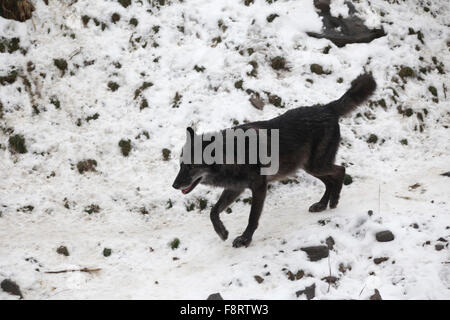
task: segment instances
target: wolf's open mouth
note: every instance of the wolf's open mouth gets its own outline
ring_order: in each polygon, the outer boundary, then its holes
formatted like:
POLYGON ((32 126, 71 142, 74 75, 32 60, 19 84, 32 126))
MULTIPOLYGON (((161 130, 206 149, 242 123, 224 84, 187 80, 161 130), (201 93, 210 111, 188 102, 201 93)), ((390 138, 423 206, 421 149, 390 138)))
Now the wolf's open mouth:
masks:
POLYGON ((182 188, 182 193, 185 194, 189 193, 190 192, 196 187, 201 180, 202 179, 201 177, 199 178, 192 183, 192 184, 187 187, 183 189, 182 188))

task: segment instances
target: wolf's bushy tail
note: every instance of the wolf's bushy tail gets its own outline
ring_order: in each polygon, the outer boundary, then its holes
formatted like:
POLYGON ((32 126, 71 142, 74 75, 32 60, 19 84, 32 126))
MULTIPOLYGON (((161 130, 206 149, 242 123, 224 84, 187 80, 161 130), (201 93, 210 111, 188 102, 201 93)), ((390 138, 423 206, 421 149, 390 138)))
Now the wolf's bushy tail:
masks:
POLYGON ((368 97, 372 95, 376 88, 376 83, 372 75, 368 73, 359 76, 351 82, 351 88, 339 99, 330 104, 330 107, 340 116, 345 115, 350 112, 365 101, 368 97))

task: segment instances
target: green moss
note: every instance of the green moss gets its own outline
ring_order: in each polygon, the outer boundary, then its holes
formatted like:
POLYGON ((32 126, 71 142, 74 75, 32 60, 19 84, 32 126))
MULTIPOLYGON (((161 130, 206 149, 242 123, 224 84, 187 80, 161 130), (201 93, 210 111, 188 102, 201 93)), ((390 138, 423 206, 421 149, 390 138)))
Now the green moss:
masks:
POLYGON ((99 114, 97 113, 93 114, 95 115, 89 116, 87 117, 86 120, 88 122, 92 120, 97 120, 99 118, 99 114))
POLYGON ((195 208, 195 203, 187 203, 186 206, 186 211, 189 212, 194 210, 195 208))
POLYGON ((380 99, 379 101, 378 99, 378 104, 385 109, 387 108, 387 106, 385 100, 386 99, 380 99))
POLYGON ((0 37, 0 53, 4 53, 7 51, 8 53, 12 53, 20 49, 20 38, 15 37, 13 38, 7 39, 9 38, 0 37))
POLYGON ((160 26, 158 25, 156 25, 152 27, 152 30, 156 33, 158 33, 160 29, 160 26))
POLYGON ((437 91, 437 89, 433 86, 429 86, 428 89, 432 95, 436 97, 438 96, 437 91))
POLYGON ((377 135, 373 134, 371 134, 367 140, 368 143, 372 143, 373 144, 377 142, 378 140, 378 139, 377 135))
POLYGON ((117 13, 113 13, 111 17, 111 21, 114 23, 118 22, 119 21, 120 21, 121 16, 117 13))
POLYGON ((407 66, 402 66, 399 71, 398 74, 402 79, 413 77, 414 77, 415 73, 413 69, 407 66))
POLYGON ((18 74, 16 70, 12 70, 5 76, 0 76, 0 84, 3 85, 8 84, 12 84, 16 81, 18 74))
POLYGON ((135 28, 138 24, 138 20, 135 18, 131 18, 129 22, 129 24, 135 26, 135 28))
POLYGON ((249 204, 251 205, 252 203, 252 197, 247 197, 249 198, 244 198, 242 201, 244 202, 242 203, 249 204))
POLYGON ((100 208, 99 205, 95 204, 90 204, 92 205, 87 206, 84 211, 89 214, 95 213, 99 213, 100 212, 100 208))
POLYGON ((404 112, 404 113, 407 117, 411 117, 413 114, 413 110, 411 108, 407 108, 404 112))
POLYGON ((131 5, 131 0, 118 0, 119 3, 125 8, 126 8, 131 5))
POLYGON ((54 59, 54 65, 61 71, 64 76, 66 70, 67 70, 68 65, 66 60, 64 59, 54 59))
POLYGON ((141 110, 142 110, 149 107, 148 102, 146 98, 143 98, 141 102, 140 109, 141 110))
POLYGON ((163 150, 162 148, 162 153, 163 159, 164 161, 168 161, 170 159, 171 151, 170 149, 164 148, 163 150))
POLYGON ((85 15, 83 15, 81 19, 82 19, 83 25, 86 27, 88 24, 91 18, 89 16, 85 15))
POLYGON ((108 248, 104 248, 103 252, 103 256, 106 257, 107 257, 111 256, 112 252, 112 249, 108 248))
POLYGON ((268 23, 272 23, 278 16, 279 18, 279 15, 275 13, 274 14, 270 14, 266 19, 268 23))
POLYGON ((181 103, 182 95, 177 92, 176 93, 173 99, 172 104, 172 108, 179 108, 179 107, 181 103))
POLYGON ((70 255, 68 250, 66 246, 61 246, 57 248, 56 252, 61 255, 68 256, 70 255))
POLYGON ((179 238, 175 238, 170 242, 170 246, 172 250, 174 250, 178 248, 180 244, 180 242, 179 238))
POLYGON ((243 80, 241 80, 243 79, 239 80, 234 83, 234 87, 237 89, 241 89, 242 91, 243 87, 243 80))
POLYGON ((232 213, 232 209, 228 207, 226 210, 227 215, 228 214, 232 213))
POLYGON ((9 147, 12 152, 17 153, 23 154, 27 153, 27 147, 26 149, 25 138, 21 135, 17 134, 12 136, 9 138, 9 147))
POLYGON ((124 157, 128 157, 132 147, 131 146, 131 140, 127 139, 129 140, 121 139, 118 144, 120 148, 121 152, 122 153, 124 157))
POLYGON ((350 174, 345 174, 343 182, 344 185, 350 185, 353 181, 352 176, 348 175, 350 174))
POLYGON ((201 66, 195 65, 193 69, 198 72, 204 72, 206 68, 203 66, 201 66))
POLYGON ((328 54, 331 49, 331 46, 329 45, 325 47, 322 52, 324 54, 328 54))
POLYGON ((249 6, 254 3, 254 0, 244 0, 244 2, 245 6, 249 6))
POLYGON ((197 198, 198 204, 198 206, 200 210, 201 211, 205 209, 206 209, 208 202, 205 198, 199 198, 198 200, 197 198))
POLYGON ((135 90, 134 100, 135 99, 143 92, 141 91, 143 91, 152 86, 153 86, 153 83, 151 82, 144 82, 139 88, 135 90))
POLYGON ((402 145, 408 145, 408 140, 406 139, 401 139, 400 142, 402 145))
POLYGON ((57 96, 51 96, 50 99, 50 103, 54 105, 56 109, 60 109, 61 105, 59 100, 57 96))
POLYGON ((214 46, 222 42, 222 40, 221 36, 218 36, 214 38, 213 37, 212 42, 214 46))
POLYGON ((115 92, 120 87, 117 83, 113 81, 109 81, 107 85, 109 89, 113 92, 115 92))

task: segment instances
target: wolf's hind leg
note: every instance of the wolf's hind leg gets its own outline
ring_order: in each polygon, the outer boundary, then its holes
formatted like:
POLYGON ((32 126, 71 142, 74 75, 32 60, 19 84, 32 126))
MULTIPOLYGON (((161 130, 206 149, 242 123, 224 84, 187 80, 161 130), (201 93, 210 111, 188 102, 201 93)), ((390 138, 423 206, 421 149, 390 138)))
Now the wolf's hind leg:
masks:
POLYGON ((330 197, 331 194, 334 186, 333 181, 330 176, 318 176, 314 175, 314 176, 322 181, 325 185, 326 189, 322 197, 319 202, 315 203, 309 207, 309 212, 320 212, 326 210, 330 197))
POLYGON ((324 182, 326 189, 325 193, 320 201, 312 205, 309 209, 310 212, 319 212, 325 210, 327 207, 329 201, 330 204, 330 208, 336 208, 338 203, 340 194, 342 187, 343 181, 345 174, 345 168, 342 166, 334 165, 334 164, 327 167, 313 170, 308 170, 307 172, 324 182))
POLYGON ((216 232, 222 240, 226 240, 228 236, 228 232, 219 217, 220 213, 228 207, 244 190, 237 190, 225 189, 222 193, 218 201, 211 210, 210 215, 211 220, 214 228, 216 232))
POLYGON ((330 208, 336 208, 337 205, 339 200, 340 194, 342 187, 345 175, 345 167, 336 165, 333 165, 334 169, 334 173, 332 176, 334 187, 330 195, 330 208))

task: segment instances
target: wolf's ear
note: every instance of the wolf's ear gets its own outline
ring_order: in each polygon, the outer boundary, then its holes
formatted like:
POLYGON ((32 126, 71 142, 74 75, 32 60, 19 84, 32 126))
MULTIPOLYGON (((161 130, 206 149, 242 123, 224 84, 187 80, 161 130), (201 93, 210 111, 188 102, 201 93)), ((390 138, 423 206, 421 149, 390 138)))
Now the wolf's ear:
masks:
POLYGON ((195 134, 194 130, 190 127, 187 127, 186 130, 186 136, 187 140, 189 138, 193 139, 195 135, 195 134))

